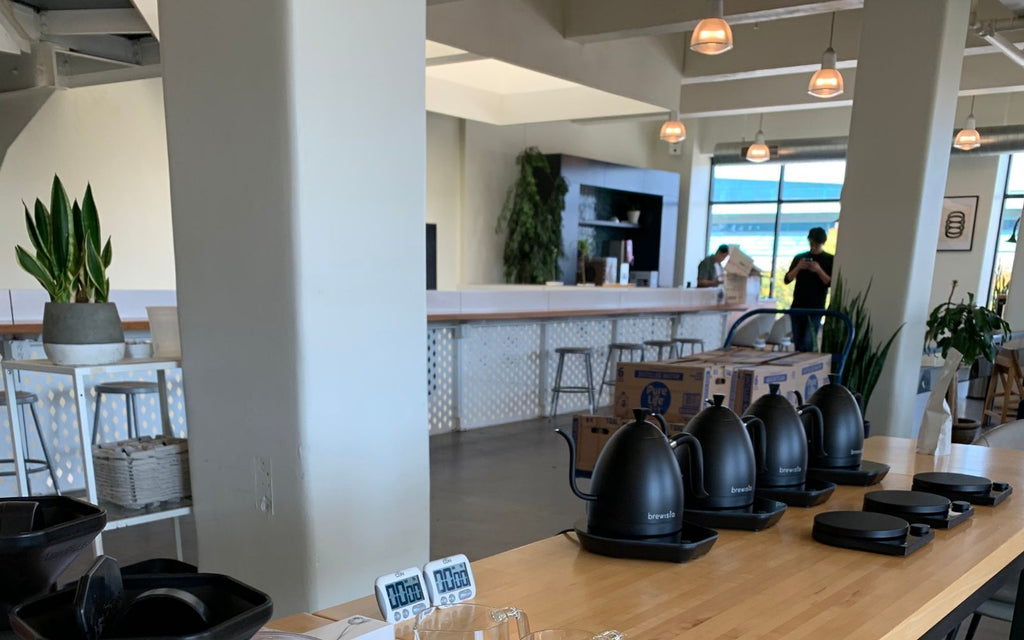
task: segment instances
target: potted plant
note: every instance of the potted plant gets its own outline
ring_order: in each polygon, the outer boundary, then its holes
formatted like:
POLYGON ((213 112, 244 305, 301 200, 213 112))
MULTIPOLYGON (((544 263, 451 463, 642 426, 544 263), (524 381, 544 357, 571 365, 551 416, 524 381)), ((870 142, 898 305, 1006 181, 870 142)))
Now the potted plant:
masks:
MULTIPOLYGON (((966 301, 953 303, 952 299, 958 282, 954 279, 948 301, 939 305, 931 311, 926 325, 925 348, 933 342, 938 348, 944 358, 952 347, 963 354, 961 366, 969 369, 980 356, 993 363, 997 354, 996 335, 1006 339, 1010 331, 1010 326, 990 309, 975 305, 973 293, 968 292, 966 301)), ((980 427, 979 421, 959 417, 957 385, 955 378, 946 394, 953 418, 953 442, 970 444, 974 440, 980 427)))
MULTIPOLYGON (((841 275, 838 271, 833 282, 829 310, 837 311, 845 314, 850 318, 854 328, 854 338, 844 369, 843 384, 858 397, 862 411, 866 411, 874 389, 877 384, 893 342, 902 329, 902 325, 884 342, 874 340, 872 322, 866 308, 866 303, 871 287, 870 281, 863 293, 850 294, 841 275)), ((846 324, 835 318, 827 318, 824 325, 821 350, 833 353, 841 353, 846 339, 846 324)), ((865 419, 865 436, 870 432, 870 423, 865 419)))
POLYGON ((534 146, 521 151, 516 160, 519 175, 508 191, 497 225, 497 233, 506 233, 504 253, 504 276, 509 283, 540 284, 559 278, 558 258, 564 255, 562 244, 562 213, 568 188, 565 178, 553 175, 546 157, 534 146))
POLYGON ((590 251, 590 243, 588 238, 582 238, 577 241, 577 256, 578 254, 576 281, 577 284, 582 284, 586 282, 586 261, 589 257, 590 251))
POLYGON ((71 203, 60 179, 55 175, 52 184, 49 209, 36 198, 33 215, 24 204, 26 225, 33 252, 17 245, 16 256, 19 265, 37 280, 50 295, 50 301, 45 305, 43 320, 43 344, 48 358, 57 365, 87 365, 106 364, 123 359, 125 347, 123 329, 115 304, 107 302, 111 284, 105 273, 113 255, 110 238, 100 247, 101 232, 97 208, 89 184, 80 206, 77 200, 71 203))

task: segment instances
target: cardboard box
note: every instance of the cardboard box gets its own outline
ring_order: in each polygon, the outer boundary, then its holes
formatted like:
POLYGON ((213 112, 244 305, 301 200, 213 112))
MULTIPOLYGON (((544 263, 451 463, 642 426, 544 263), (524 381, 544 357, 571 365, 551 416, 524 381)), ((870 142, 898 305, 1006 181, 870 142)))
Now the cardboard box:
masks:
POLYGON ((732 399, 731 406, 735 412, 742 414, 754 400, 768 393, 770 384, 779 384, 781 393, 795 405, 799 403, 800 399, 805 400, 821 385, 827 383, 831 367, 831 354, 807 353, 795 358, 783 358, 784 362, 777 361, 752 367, 740 366, 733 373, 732 399))
POLYGON ((684 424, 702 409, 710 391, 713 365, 698 363, 681 363, 674 361, 660 362, 619 362, 616 368, 616 379, 613 403, 613 415, 620 418, 630 418, 634 408, 643 407, 662 414, 667 422, 684 424))
POLYGON ((759 300, 761 289, 761 272, 755 268, 747 275, 741 275, 730 273, 725 273, 723 286, 724 296, 724 303, 728 305, 753 305, 759 300))
POLYGON ((739 249, 738 245, 729 245, 729 256, 724 269, 726 273, 745 277, 749 275, 752 270, 755 270, 753 258, 739 249))
MULTIPOLYGON (((623 418, 590 414, 577 414, 573 416, 572 433, 577 449, 575 468, 576 476, 590 477, 598 457, 609 439, 620 427, 633 421, 633 417, 623 418)), ((682 432, 684 425, 668 423, 669 436, 682 432)))

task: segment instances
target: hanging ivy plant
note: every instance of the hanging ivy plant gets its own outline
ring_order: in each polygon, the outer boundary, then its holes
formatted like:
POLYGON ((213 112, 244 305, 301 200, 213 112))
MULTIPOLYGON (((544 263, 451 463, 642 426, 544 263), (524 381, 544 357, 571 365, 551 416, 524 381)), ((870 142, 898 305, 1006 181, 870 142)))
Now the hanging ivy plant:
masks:
POLYGON ((520 174, 508 191, 497 225, 496 232, 506 234, 504 253, 504 276, 508 283, 539 284, 560 278, 558 260, 564 253, 562 245, 562 213, 568 186, 563 176, 553 176, 546 158, 535 146, 521 152, 515 160, 520 174))

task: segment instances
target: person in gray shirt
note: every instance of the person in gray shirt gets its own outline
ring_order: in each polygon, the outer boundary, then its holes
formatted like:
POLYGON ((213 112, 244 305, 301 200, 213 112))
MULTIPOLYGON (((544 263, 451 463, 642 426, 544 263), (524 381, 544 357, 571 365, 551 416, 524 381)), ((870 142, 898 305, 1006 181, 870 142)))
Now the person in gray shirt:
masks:
POLYGON ((729 246, 725 244, 721 244, 714 254, 709 255, 700 262, 698 268, 697 287, 712 287, 721 285, 723 281, 723 268, 721 264, 729 254, 729 246))

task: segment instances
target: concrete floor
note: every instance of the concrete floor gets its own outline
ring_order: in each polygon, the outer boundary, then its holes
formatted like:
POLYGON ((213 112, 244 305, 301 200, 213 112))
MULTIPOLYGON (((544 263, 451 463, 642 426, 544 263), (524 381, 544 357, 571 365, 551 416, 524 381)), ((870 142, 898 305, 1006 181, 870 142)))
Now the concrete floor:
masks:
MULTIPOLYGON (((542 419, 482 429, 438 435, 430 437, 431 487, 431 558, 464 552, 472 561, 556 534, 586 514, 583 503, 572 494, 568 484, 568 450, 563 440, 554 433, 552 424, 542 419)), ((160 522, 104 534, 106 552, 126 564, 153 557, 172 557, 174 552, 173 529, 170 522, 160 522)), ((984 618, 975 640, 995 640, 1009 637, 1009 623, 984 618)), ((189 518, 182 521, 185 560, 196 563, 195 523, 189 518)), ((90 565, 89 558, 80 558, 64 575, 62 580, 72 580, 90 565)), ((555 426, 568 427, 569 416, 556 419, 555 426)), ((966 630, 966 623, 958 636, 962 639, 966 630)))

